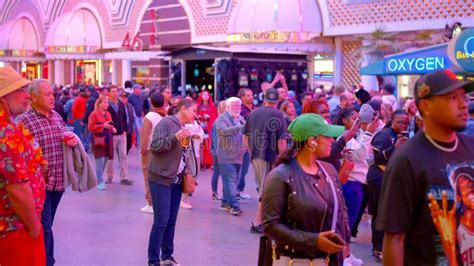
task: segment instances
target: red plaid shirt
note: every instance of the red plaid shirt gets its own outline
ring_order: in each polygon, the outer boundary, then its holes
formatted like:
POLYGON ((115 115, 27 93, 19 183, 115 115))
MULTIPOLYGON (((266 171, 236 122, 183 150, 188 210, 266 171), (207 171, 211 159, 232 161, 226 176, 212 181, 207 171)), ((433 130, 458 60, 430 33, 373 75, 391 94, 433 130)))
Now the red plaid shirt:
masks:
POLYGON ((52 109, 50 119, 33 108, 22 115, 21 115, 19 119, 32 134, 42 149, 45 158, 48 164, 47 167, 47 176, 45 177, 47 181, 46 190, 51 191, 64 191, 63 165, 64 161, 63 142, 63 136, 65 129, 65 124, 60 115, 52 109))
POLYGON ((8 194, 6 190, 6 186, 15 184, 28 183, 31 188, 35 205, 36 214, 40 220, 45 198, 45 186, 42 173, 42 169, 46 166, 46 162, 43 158, 38 144, 34 142, 33 137, 23 125, 17 125, 11 122, 4 109, 0 106, 0 238, 5 237, 7 232, 16 231, 24 228, 24 224, 14 210, 8 194))

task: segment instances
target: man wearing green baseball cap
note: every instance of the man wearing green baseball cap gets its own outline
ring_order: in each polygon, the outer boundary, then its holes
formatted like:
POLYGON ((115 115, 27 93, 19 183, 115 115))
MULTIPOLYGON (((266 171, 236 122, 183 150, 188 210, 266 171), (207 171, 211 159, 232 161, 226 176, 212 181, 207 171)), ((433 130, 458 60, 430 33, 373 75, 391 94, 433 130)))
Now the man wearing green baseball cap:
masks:
POLYGON ((284 152, 276 162, 277 166, 268 175, 264 181, 262 199, 263 228, 265 235, 276 241, 276 252, 279 256, 274 265, 287 265, 291 262, 300 265, 342 265, 344 260, 343 250, 350 240, 350 230, 347 222, 348 216, 344 206, 341 184, 338 180, 337 171, 331 164, 318 160, 329 156, 334 138, 343 134, 345 127, 329 125, 324 118, 316 114, 303 114, 295 119, 288 127, 288 131, 292 135, 293 141, 291 148, 284 152))

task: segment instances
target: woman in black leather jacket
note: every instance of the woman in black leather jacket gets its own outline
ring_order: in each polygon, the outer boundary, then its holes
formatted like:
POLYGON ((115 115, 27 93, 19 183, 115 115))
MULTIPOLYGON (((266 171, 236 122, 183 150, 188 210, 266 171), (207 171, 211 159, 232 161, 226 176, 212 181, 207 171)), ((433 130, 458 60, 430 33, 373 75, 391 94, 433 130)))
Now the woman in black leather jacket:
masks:
POLYGON ((294 143, 292 147, 277 160, 278 166, 269 173, 265 180, 262 197, 264 233, 275 242, 275 253, 273 265, 311 265, 326 265, 343 265, 343 250, 350 239, 350 230, 348 224, 348 217, 344 202, 341 186, 336 171, 332 165, 318 160, 329 155, 333 138, 341 135, 344 131, 344 127, 328 125, 321 116, 314 114, 303 114, 294 120, 287 129, 292 135, 294 143))

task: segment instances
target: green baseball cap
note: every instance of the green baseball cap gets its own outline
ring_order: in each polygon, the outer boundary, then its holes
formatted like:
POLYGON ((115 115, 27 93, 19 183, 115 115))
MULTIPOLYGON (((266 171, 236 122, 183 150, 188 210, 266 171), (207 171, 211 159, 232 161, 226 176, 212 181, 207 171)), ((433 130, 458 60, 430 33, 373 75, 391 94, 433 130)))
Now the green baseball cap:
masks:
POLYGON ((299 116, 289 125, 288 130, 292 136, 295 141, 306 141, 309 137, 314 136, 339 137, 338 136, 342 135, 346 128, 342 126, 337 126, 328 124, 324 118, 319 115, 311 113, 307 113, 299 116))

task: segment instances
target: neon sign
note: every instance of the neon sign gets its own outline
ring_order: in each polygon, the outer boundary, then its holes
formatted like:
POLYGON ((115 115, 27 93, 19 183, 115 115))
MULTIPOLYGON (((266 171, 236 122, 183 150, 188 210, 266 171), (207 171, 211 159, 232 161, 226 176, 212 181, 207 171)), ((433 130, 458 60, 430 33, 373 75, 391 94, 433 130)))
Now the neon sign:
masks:
POLYGON ((389 72, 413 72, 411 73, 420 72, 424 73, 426 72, 444 69, 446 68, 447 64, 446 65, 447 58, 438 56, 433 56, 431 57, 405 58, 393 58, 386 61, 386 70, 389 72))

